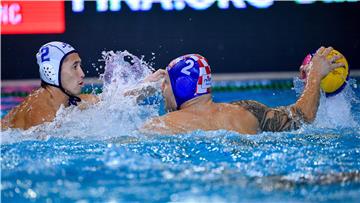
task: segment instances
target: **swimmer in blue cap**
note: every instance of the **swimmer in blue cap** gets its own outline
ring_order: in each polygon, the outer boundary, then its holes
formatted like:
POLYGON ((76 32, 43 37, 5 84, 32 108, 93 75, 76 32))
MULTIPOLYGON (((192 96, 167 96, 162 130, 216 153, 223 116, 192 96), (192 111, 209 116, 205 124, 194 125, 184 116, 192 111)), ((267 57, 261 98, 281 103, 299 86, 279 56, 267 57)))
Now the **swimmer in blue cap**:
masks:
POLYGON ((270 108, 265 105, 255 101, 240 101, 229 103, 213 103, 211 96, 211 74, 210 67, 207 60, 203 57, 197 54, 193 54, 182 56, 172 61, 166 69, 165 79, 162 86, 163 94, 165 99, 166 107, 169 111, 173 111, 163 116, 152 119, 144 125, 142 131, 146 133, 157 133, 166 134, 183 133, 196 130, 216 130, 223 129, 248 134, 255 134, 264 131, 282 131, 296 129, 300 126, 302 122, 311 123, 315 118, 319 103, 321 79, 334 69, 345 65, 336 61, 342 56, 335 56, 331 58, 325 57, 334 49, 321 47, 317 51, 312 60, 311 67, 308 74, 308 82, 302 95, 295 104, 286 107, 270 108))
POLYGON ((69 44, 62 42, 53 41, 46 44, 41 47, 36 55, 41 81, 41 87, 30 94, 20 105, 13 109, 1 120, 2 128, 16 128, 27 129, 31 127, 45 122, 52 121, 61 105, 68 106, 70 105, 85 104, 80 101, 85 101, 88 103, 94 103, 98 101, 97 97, 94 95, 88 95, 80 94, 84 83, 84 78, 85 76, 81 66, 81 59, 77 51, 69 44))

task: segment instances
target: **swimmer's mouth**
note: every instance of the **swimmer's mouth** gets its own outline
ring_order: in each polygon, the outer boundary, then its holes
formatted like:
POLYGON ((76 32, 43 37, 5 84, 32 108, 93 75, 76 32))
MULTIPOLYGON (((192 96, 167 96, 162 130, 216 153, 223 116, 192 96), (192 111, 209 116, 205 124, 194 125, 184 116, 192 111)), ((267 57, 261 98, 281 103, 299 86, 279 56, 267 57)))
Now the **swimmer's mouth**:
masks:
POLYGON ((84 82, 82 81, 78 83, 80 86, 84 86, 84 82))

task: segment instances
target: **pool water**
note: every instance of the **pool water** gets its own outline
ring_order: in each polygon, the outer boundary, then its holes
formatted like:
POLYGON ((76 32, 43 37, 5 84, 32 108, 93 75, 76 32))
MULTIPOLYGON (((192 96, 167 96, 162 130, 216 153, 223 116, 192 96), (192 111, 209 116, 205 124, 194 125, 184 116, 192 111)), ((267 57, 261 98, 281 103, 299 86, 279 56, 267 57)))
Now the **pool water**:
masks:
MULTIPOLYGON (((276 133, 267 132, 256 135, 246 135, 222 130, 209 132, 199 131, 178 135, 146 136, 134 131, 144 119, 157 114, 162 105, 135 105, 131 103, 122 103, 118 106, 98 106, 80 114, 75 109, 71 109, 68 117, 62 117, 64 121, 59 128, 55 128, 49 123, 41 128, 27 131, 13 130, 2 132, 1 157, 1 201, 6 202, 194 202, 360 202, 360 102, 360 89, 352 87, 353 91, 350 100, 345 100, 346 105, 335 105, 344 101, 337 99, 327 103, 323 97, 317 119, 313 125, 306 125, 297 131, 276 133), (350 112, 351 115, 336 113, 330 112, 350 112)), ((292 89, 253 89, 240 91, 218 91, 213 94, 215 102, 228 102, 236 100, 251 99, 259 101, 270 106, 289 105, 296 101, 296 92, 292 89)), ((16 103, 17 97, 2 99, 2 107, 2 115, 16 103)))

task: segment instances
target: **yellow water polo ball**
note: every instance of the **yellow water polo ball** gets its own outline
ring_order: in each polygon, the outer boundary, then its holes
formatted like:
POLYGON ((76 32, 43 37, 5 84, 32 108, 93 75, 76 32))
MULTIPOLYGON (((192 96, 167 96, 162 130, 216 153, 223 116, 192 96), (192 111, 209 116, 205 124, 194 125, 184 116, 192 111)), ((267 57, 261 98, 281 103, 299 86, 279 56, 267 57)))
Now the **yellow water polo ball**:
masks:
MULTIPOLYGON (((327 95, 331 95, 339 93, 345 86, 348 79, 349 71, 348 63, 345 57, 343 57, 339 59, 335 62, 340 62, 344 64, 344 66, 342 67, 337 68, 332 71, 324 78, 322 80, 320 85, 322 89, 327 95)), ((327 57, 328 59, 331 58, 336 55, 342 55, 341 53, 333 49, 327 57)))

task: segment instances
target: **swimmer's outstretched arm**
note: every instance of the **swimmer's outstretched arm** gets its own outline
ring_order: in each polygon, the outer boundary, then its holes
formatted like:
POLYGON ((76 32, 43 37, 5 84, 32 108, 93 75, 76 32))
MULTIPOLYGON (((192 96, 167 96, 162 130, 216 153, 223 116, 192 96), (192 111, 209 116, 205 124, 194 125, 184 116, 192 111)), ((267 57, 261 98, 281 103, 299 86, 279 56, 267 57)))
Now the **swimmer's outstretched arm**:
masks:
POLYGON ((302 95, 295 104, 286 107, 270 108, 256 101, 238 101, 232 103, 242 106, 253 114, 257 119, 259 123, 259 129, 262 131, 273 131, 271 132, 291 130, 299 128, 302 122, 310 123, 314 121, 318 109, 320 94, 320 85, 321 79, 325 77, 328 73, 336 68, 343 66, 345 64, 334 62, 343 56, 335 56, 329 59, 325 57, 334 49, 331 47, 326 48, 322 47, 317 50, 317 51, 310 64, 309 76, 307 80, 307 84, 302 95))
MULTIPOLYGON (((154 73, 146 78, 145 79, 143 84, 139 87, 130 90, 124 93, 124 96, 137 96, 137 100, 140 101, 149 96, 154 94, 157 90, 153 87, 148 85, 146 85, 146 83, 158 81, 163 73, 161 72, 165 70, 159 70, 154 73)), ((77 105, 81 109, 85 109, 92 105, 96 104, 96 103, 100 102, 100 98, 96 95, 92 94, 83 94, 79 95, 79 96, 82 101, 82 102, 77 105)))
POLYGON ((137 101, 141 101, 147 97, 148 97, 155 94, 157 90, 156 88, 150 85, 149 84, 160 80, 165 77, 166 71, 162 69, 159 69, 152 74, 150 75, 146 78, 144 80, 140 87, 137 87, 126 92, 125 93, 124 95, 127 96, 136 96, 137 101))
MULTIPOLYGON (((124 96, 136 96, 136 99, 138 102, 141 101, 147 97, 153 95, 157 90, 156 88, 150 85, 149 84, 149 83, 158 81, 164 77, 166 72, 162 69, 160 69, 155 72, 144 79, 143 83, 140 86, 127 91, 124 94, 124 96)), ((92 94, 82 94, 78 97, 80 97, 82 101, 78 106, 81 109, 85 109, 94 104, 98 103, 101 99, 97 96, 92 94)))

